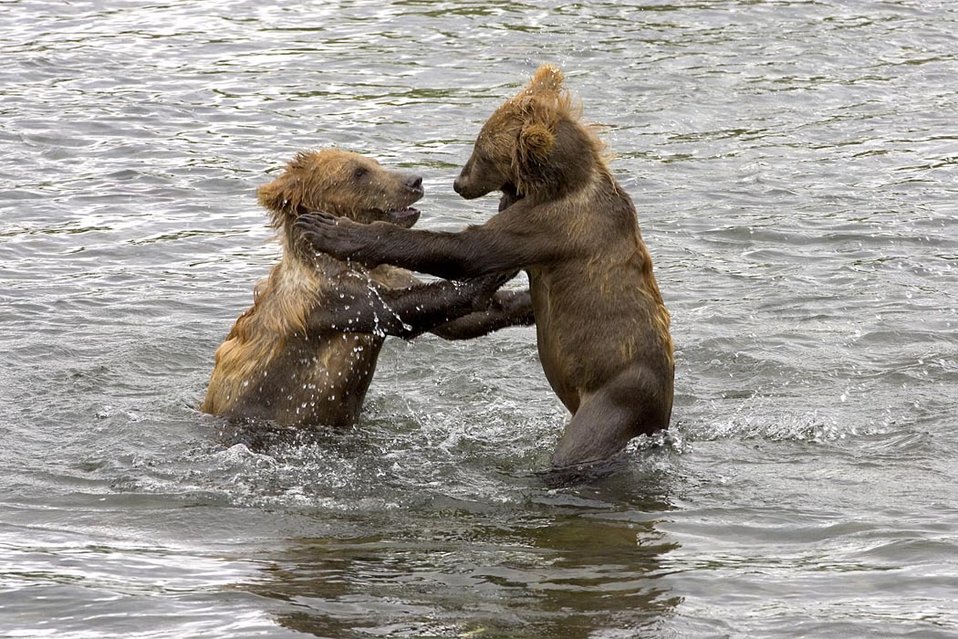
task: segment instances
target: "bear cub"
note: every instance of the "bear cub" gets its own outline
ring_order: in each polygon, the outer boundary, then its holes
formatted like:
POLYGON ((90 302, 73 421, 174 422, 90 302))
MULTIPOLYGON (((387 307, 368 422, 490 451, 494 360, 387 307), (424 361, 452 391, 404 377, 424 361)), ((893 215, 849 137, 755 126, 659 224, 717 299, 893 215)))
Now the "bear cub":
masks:
POLYGON ((674 367, 669 315, 653 274, 652 259, 641 235, 633 202, 611 174, 602 144, 591 127, 581 121, 579 109, 563 86, 563 76, 557 68, 545 64, 518 94, 504 102, 482 126, 471 154, 453 187, 464 198, 473 199, 495 191, 501 192, 500 211, 483 224, 455 233, 428 232, 381 224, 364 225, 321 214, 304 217, 299 223, 308 241, 319 250, 372 265, 391 264, 443 277, 474 277, 522 268, 529 276, 540 361, 553 390, 572 415, 554 451, 551 464, 558 469, 603 461, 618 452, 634 437, 668 428, 672 408, 674 367))
POLYGON ((347 426, 356 423, 375 370, 378 355, 387 335, 410 338, 429 330, 447 339, 469 339, 508 325, 532 323, 531 303, 528 292, 495 290, 513 274, 497 274, 456 282, 442 281, 424 284, 407 271, 385 265, 370 269, 316 251, 303 242, 295 221, 307 211, 321 210, 358 223, 382 222, 398 228, 409 228, 418 220, 419 211, 411 206, 424 195, 421 176, 387 169, 371 158, 337 148, 299 153, 276 179, 258 188, 258 202, 268 210, 282 247, 282 258, 255 288, 253 305, 238 318, 217 352, 202 411, 232 418, 269 420, 280 426, 347 426))

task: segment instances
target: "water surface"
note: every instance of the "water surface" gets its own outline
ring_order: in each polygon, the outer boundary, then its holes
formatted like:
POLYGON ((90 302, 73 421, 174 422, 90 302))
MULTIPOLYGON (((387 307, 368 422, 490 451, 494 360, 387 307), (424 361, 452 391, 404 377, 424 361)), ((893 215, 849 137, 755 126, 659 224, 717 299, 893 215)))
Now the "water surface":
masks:
POLYGON ((0 1, 0 345, 0 635, 15 637, 713 637, 958 636, 958 470, 958 314, 958 89, 958 7, 947 0, 590 2, 326 2, 56 3, 0 1), (298 150, 337 145, 425 175, 422 228, 453 230, 489 218, 496 198, 462 202, 450 187, 483 120, 543 62, 558 63, 616 156, 613 171, 634 199, 673 323, 678 369, 673 429, 667 437, 635 443, 614 473, 589 483, 552 488, 538 477, 567 417, 541 374, 531 329, 512 329, 469 343, 387 341, 361 424, 353 431, 274 438, 255 451, 198 410, 215 349, 278 254, 253 193, 298 150))

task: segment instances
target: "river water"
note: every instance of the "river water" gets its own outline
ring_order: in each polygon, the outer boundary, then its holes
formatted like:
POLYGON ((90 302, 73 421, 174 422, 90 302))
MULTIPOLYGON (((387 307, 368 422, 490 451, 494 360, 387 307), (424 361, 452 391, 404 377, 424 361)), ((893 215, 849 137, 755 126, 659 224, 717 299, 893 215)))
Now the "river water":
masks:
POLYGON ((692 0, 580 3, 362 0, 295 3, 0 0, 0 534, 0 637, 835 637, 958 637, 958 38, 958 5, 950 0, 692 0), (468 343, 387 340, 361 423, 350 432, 271 437, 255 448, 198 410, 217 346, 278 254, 253 191, 298 150, 337 145, 425 175, 422 228, 454 229, 489 218, 496 196, 465 203, 450 188, 483 120, 545 61, 556 63, 617 156, 613 170, 634 199, 673 323, 677 354, 676 402, 670 435, 634 444, 613 474, 581 484, 550 487, 539 476, 567 416, 541 374, 531 328, 514 328, 468 343))

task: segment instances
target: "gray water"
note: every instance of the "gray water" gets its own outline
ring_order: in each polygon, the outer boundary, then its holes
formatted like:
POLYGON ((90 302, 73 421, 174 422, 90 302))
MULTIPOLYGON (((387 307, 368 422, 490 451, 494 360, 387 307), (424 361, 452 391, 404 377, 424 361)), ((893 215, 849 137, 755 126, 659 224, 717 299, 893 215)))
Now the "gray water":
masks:
POLYGON ((0 637, 29 637, 943 637, 958 637, 958 135, 958 6, 950 0, 706 0, 564 3, 390 1, 258 2, 6 2, 0 11, 0 637), (349 432, 273 437, 257 448, 198 410, 216 348, 278 254, 253 191, 298 150, 337 145, 425 175, 422 228, 453 230, 491 216, 496 197, 465 203, 450 187, 484 118, 545 61, 557 63, 617 157, 612 168, 634 200, 674 324, 678 391, 670 434, 634 444, 611 475, 572 486, 547 486, 539 475, 567 417, 537 364, 533 329, 515 328, 469 343, 387 341, 361 423, 349 432))

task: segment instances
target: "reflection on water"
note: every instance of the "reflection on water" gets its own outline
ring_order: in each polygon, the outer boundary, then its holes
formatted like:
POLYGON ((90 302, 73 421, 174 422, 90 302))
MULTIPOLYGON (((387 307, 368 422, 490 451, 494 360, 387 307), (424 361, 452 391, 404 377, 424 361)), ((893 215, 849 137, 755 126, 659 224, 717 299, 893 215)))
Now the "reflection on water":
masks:
POLYGON ((624 636, 654 628, 681 600, 659 581, 660 556, 676 547, 655 529, 655 513, 666 505, 647 501, 642 511, 610 512, 611 504, 569 494, 546 499, 558 503, 560 514, 532 506, 503 514, 479 505, 431 511, 428 515, 401 513, 375 522, 375 527, 393 532, 353 538, 302 538, 276 555, 261 581, 243 588, 284 602, 277 620, 286 627, 318 636, 341 637, 392 634, 405 636, 588 637, 600 629, 624 636))
POLYGON ((958 393, 958 226, 955 133, 958 5, 946 1, 731 0, 559 3, 340 0, 326 3, 50 3, 24 0, 3 3, 0 46, 0 455, 0 636, 397 637, 954 636, 958 587, 956 477, 958 393), (638 442, 609 474, 569 486, 539 475, 566 419, 536 360, 533 331, 516 328, 470 343, 386 341, 361 425, 343 433, 237 432, 197 411, 217 347, 277 255, 253 192, 294 151, 337 144, 425 174, 422 228, 454 230, 492 216, 496 200, 460 201, 450 187, 483 120, 542 62, 559 63, 616 156, 612 169, 635 201, 672 321, 678 351, 674 433, 660 442, 638 442))
MULTIPOLYGON (((393 451, 396 421, 347 437, 335 432, 256 434, 254 452, 241 442, 214 456, 233 485, 221 488, 237 496, 237 482, 248 483, 241 491, 261 505, 282 504, 285 510, 298 503, 301 513, 334 532, 323 537, 304 535, 286 540, 268 553, 269 565, 257 579, 237 583, 236 588, 277 601, 270 609, 284 627, 321 636, 345 637, 387 634, 406 636, 587 637, 597 630, 622 631, 656 627, 680 600, 661 581, 660 557, 678 546, 655 527, 667 510, 670 476, 661 466, 663 452, 646 447, 647 464, 634 463, 586 484, 548 489, 537 475, 517 467, 492 474, 478 463, 489 443, 465 440, 469 435, 449 430, 437 435, 469 453, 437 450, 428 446, 393 451)), ((231 428, 223 433, 250 441, 248 430, 231 428)))

